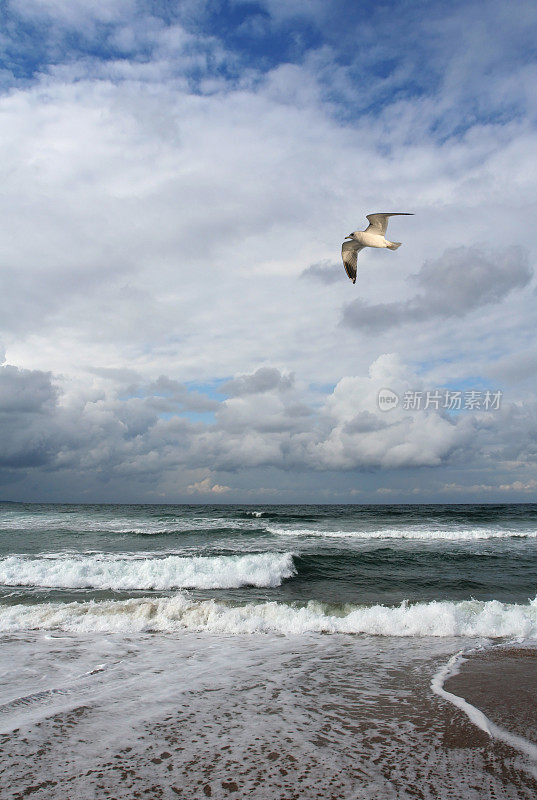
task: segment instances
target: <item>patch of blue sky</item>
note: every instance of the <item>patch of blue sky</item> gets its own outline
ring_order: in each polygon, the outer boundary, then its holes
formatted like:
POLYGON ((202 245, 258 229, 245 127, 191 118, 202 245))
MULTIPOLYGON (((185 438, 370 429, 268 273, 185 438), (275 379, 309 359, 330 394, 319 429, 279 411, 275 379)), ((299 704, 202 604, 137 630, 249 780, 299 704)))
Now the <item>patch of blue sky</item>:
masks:
POLYGON ((159 419, 168 420, 178 417, 185 418, 194 423, 202 423, 206 425, 213 425, 216 421, 215 413, 211 411, 199 412, 187 410, 182 410, 178 409, 177 411, 173 411, 161 412, 157 414, 159 419))
MULTIPOLYGON (((182 397, 175 397, 173 391, 161 390, 155 391, 153 386, 143 386, 132 387, 126 392, 118 394, 118 399, 123 402, 134 399, 146 399, 152 397, 166 399, 172 402, 176 401, 179 408, 182 404, 182 397)), ((201 383, 195 381, 187 382, 184 385, 188 391, 194 394, 199 393, 212 400, 219 402, 225 400, 228 395, 219 391, 218 387, 228 379, 215 379, 214 381, 201 383)))
POLYGON ((268 71, 283 63, 295 63, 302 60, 308 51, 321 47, 323 43, 322 33, 309 20, 302 18, 292 18, 275 25, 269 13, 258 3, 243 3, 239 4, 226 2, 221 4, 219 12, 208 17, 206 27, 204 32, 219 38, 227 49, 239 52, 247 65, 261 71, 268 71))
POLYGON ((457 101, 436 106, 427 120, 420 117, 420 129, 426 124, 430 135, 441 142, 451 137, 461 137, 476 124, 504 125, 518 117, 523 100, 516 93, 487 91, 477 96, 470 83, 457 81, 457 63, 465 73, 493 82, 498 72, 508 74, 517 65, 530 63, 537 55, 534 33, 537 16, 525 2, 518 22, 511 14, 500 34, 494 21, 505 19, 500 3, 493 3, 485 17, 479 3, 455 2, 374 2, 339 0, 328 3, 287 2, 284 7, 270 3, 227 0, 183 4, 164 0, 140 0, 133 9, 112 5, 106 17, 83 6, 64 16, 51 5, 24 6, 24 17, 14 4, 4 3, 0 18, 3 34, 0 38, 0 75, 13 75, 13 81, 29 81, 54 66, 86 60, 102 63, 125 60, 135 62, 168 61, 169 74, 183 75, 193 93, 206 93, 211 77, 232 88, 247 74, 251 83, 282 64, 304 65, 318 86, 327 112, 349 125, 362 116, 378 116, 395 103, 415 101, 439 93, 446 82, 457 101), (183 54, 201 57, 179 58, 163 44, 166 30, 179 24, 190 37, 179 45, 183 54), (461 35, 459 13, 469 22, 461 35))
POLYGON ((491 413, 500 409, 503 398, 503 392, 499 385, 477 376, 473 376, 462 380, 452 381, 439 385, 438 389, 442 397, 440 408, 451 417, 456 417, 462 414, 469 414, 479 411, 487 411, 491 413), (454 396, 460 392, 460 409, 458 405, 458 401, 454 401, 454 396), (452 402, 454 407, 449 407, 452 402))
POLYGON ((313 411, 320 412, 326 404, 327 399, 332 395, 338 383, 310 382, 308 386, 309 395, 306 400, 308 407, 313 411))
POLYGON ((464 378, 446 382, 440 384, 439 388, 451 391, 457 391, 468 392, 473 390, 478 391, 487 391, 485 390, 496 391, 501 387, 496 382, 482 376, 475 375, 464 378))
POLYGON ((0 23, 4 34, 0 40, 0 62, 5 82, 10 75, 14 80, 22 80, 31 78, 50 62, 50 55, 47 43, 40 34, 36 25, 15 20, 8 20, 5 11, 0 14, 0 23))
POLYGON ((11 37, 6 37, 0 50, 1 66, 4 70, 4 84, 11 78, 11 83, 30 82, 57 66, 68 64, 84 59, 92 59, 100 62, 115 60, 125 55, 110 46, 110 41, 106 31, 89 39, 77 31, 66 31, 59 35, 55 35, 51 24, 40 24, 21 23, 11 26, 12 31, 11 37))
MULTIPOLYGON (((266 72, 280 64, 301 62, 308 53, 328 44, 336 61, 349 66, 361 63, 361 38, 378 46, 373 3, 358 3, 334 2, 324 13, 313 15, 304 12, 304 5, 296 3, 296 13, 288 12, 277 20, 261 3, 221 1, 183 10, 180 4, 149 0, 139 3, 131 17, 118 15, 115 20, 107 21, 82 16, 69 20, 54 17, 52 8, 48 15, 41 13, 31 16, 17 14, 16 7, 5 4, 1 16, 5 47, 13 67, 19 74, 27 77, 41 70, 47 63, 58 63, 89 55, 104 61, 124 57, 149 57, 158 40, 139 35, 132 39, 130 53, 113 35, 127 25, 134 25, 145 17, 152 20, 164 29, 179 23, 187 32, 200 37, 214 37, 226 50, 240 57, 240 66, 266 72)), ((382 78, 389 76, 398 62, 397 51, 401 51, 401 36, 397 37, 397 45, 390 56, 384 55, 385 43, 378 58, 365 66, 366 74, 382 78)), ((382 27, 382 42, 394 27, 385 22, 382 27)), ((398 4, 389 3, 386 12, 392 15, 398 4)), ((214 69, 220 73, 226 66, 214 62, 214 69)), ((392 45, 393 34, 388 41, 392 45)))
MULTIPOLYGON (((155 392, 147 387, 142 386, 125 393, 119 394, 118 399, 122 402, 127 402, 130 400, 149 400, 152 398, 160 399, 164 401, 168 401, 168 410, 164 411, 158 411, 156 415, 159 419, 168 420, 178 417, 185 418, 194 423, 202 423, 208 425, 214 424, 216 420, 215 411, 194 411, 183 407, 184 402, 183 398, 174 398, 172 393, 164 391, 155 392)), ((200 393, 211 399, 218 401, 225 399, 225 396, 214 390, 211 385, 192 383, 186 387, 191 391, 200 393)))
POLYGON ((333 392, 337 384, 338 383, 332 382, 310 382, 309 387, 311 391, 319 392, 328 394, 333 392))
POLYGON ((220 402, 227 398, 229 395, 221 390, 221 388, 230 378, 226 377, 203 382, 193 381, 186 382, 185 384, 189 391, 194 391, 204 395, 213 400, 220 402))
POLYGON ((493 110, 461 107, 456 120, 442 115, 430 122, 429 132, 440 145, 450 140, 462 138, 477 125, 484 127, 488 126, 501 128, 517 120, 523 120, 526 116, 526 112, 516 102, 506 99, 506 105, 493 110))
MULTIPOLYGON (((455 391, 459 390, 463 391, 498 388, 497 386, 492 387, 491 382, 486 376, 476 375, 470 375, 465 377, 457 378, 452 380, 441 382, 436 386, 427 386, 428 389, 442 388, 455 391)), ((461 360, 460 357, 450 357, 440 358, 428 361, 424 361, 414 364, 414 371, 421 377, 426 386, 428 381, 427 376, 431 371, 443 366, 447 366, 451 364, 459 364, 461 360)))
POLYGON ((423 386, 421 390, 421 408, 425 404, 428 392, 432 393, 439 392, 441 396, 439 408, 451 416, 457 416, 462 413, 473 413, 476 409, 465 407, 466 400, 470 397, 472 392, 479 393, 478 398, 482 406, 487 391, 493 394, 499 391, 503 393, 503 387, 499 381, 490 379, 481 375, 469 375, 444 381, 434 382, 428 379, 427 375, 434 369, 457 362, 460 360, 450 357, 422 362, 414 366, 417 374, 421 376, 423 386), (452 393, 461 392, 461 407, 446 408, 452 393), (449 393, 447 402, 445 393, 449 393))

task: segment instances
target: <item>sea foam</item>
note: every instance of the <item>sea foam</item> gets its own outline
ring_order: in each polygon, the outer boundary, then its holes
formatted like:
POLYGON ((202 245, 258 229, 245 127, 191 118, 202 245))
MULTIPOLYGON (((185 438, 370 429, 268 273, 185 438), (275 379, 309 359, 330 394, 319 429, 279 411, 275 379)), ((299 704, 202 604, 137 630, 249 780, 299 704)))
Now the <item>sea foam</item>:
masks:
POLYGON ((26 514, 0 513, 0 532, 17 531, 29 531, 36 532, 53 530, 74 533, 93 533, 159 535, 191 534, 211 530, 247 530, 251 528, 252 521, 220 517, 194 517, 177 515, 167 519, 145 518, 135 516, 92 516, 88 513, 56 514, 26 514))
POLYGON ((8 556, 0 560, 0 585, 83 589, 142 590, 152 589, 159 590, 182 588, 215 589, 236 588, 245 586, 266 587, 276 587, 296 573, 292 553, 268 553, 205 557, 200 556, 182 557, 174 555, 146 558, 130 558, 100 553, 88 555, 43 554, 37 557, 8 556))
POLYGON ((311 633, 336 633, 407 637, 471 637, 537 639, 537 599, 525 605, 501 603, 497 601, 434 602, 410 604, 404 603, 399 606, 343 606, 338 613, 326 605, 313 601, 302 607, 276 602, 265 602, 231 605, 211 600, 195 601, 181 594, 166 598, 143 598, 118 601, 100 601, 4 606, 0 607, 0 633, 37 629, 60 629, 72 632, 160 632, 177 633, 186 630, 226 634, 250 634, 273 633, 293 636, 311 633))
POLYGON ((537 538, 537 530, 532 529, 520 530, 508 530, 489 528, 446 528, 432 529, 428 527, 384 528, 373 530, 339 530, 283 527, 277 526, 267 526, 267 531, 273 535, 293 537, 319 537, 370 540, 403 539, 433 541, 441 540, 452 541, 465 541, 495 539, 506 539, 514 537, 529 538, 537 538))

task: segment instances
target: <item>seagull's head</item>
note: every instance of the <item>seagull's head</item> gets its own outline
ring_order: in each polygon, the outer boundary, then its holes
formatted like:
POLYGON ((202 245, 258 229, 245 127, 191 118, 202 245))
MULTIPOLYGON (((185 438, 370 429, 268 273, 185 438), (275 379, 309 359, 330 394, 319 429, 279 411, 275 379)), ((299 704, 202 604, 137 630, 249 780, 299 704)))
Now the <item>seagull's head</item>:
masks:
POLYGON ((345 239, 353 239, 354 237, 354 233, 356 232, 354 232, 350 234, 345 237, 345 239))

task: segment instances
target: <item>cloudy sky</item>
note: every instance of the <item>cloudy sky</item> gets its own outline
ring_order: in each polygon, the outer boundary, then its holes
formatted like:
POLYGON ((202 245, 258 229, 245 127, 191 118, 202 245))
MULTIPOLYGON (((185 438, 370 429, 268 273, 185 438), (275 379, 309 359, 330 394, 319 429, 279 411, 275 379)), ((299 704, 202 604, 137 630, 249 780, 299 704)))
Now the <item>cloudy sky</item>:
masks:
POLYGON ((537 11, 534 2, 464 2, 305 0, 6 0, 0 15, 0 500, 191 502, 401 502, 533 501, 537 490, 536 202, 537 198, 537 11), (391 220, 388 237, 404 243, 397 252, 366 250, 359 257, 358 281, 353 287, 339 262, 342 238, 365 223, 365 213, 393 210, 416 214, 391 220), (378 408, 379 389, 394 391, 401 402, 388 412, 378 408), (461 408, 444 408, 446 392, 461 392, 461 408), (499 407, 485 408, 486 391, 502 393, 499 407), (437 389, 443 401, 422 407, 437 389), (408 407, 418 391, 421 408, 408 407))

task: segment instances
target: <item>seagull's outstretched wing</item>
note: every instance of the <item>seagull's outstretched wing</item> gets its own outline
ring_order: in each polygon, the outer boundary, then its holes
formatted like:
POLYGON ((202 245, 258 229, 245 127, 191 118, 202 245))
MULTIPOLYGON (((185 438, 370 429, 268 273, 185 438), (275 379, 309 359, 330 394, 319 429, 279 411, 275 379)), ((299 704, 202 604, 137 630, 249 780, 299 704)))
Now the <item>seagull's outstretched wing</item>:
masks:
POLYGON ((376 233, 385 236, 389 219, 391 216, 409 215, 413 215, 412 213, 404 212, 378 212, 366 216, 370 224, 366 230, 366 232, 376 233))
POLYGON ((364 248, 355 241, 344 241, 342 244, 342 258, 344 267, 347 274, 354 284, 356 282, 357 272, 357 254, 364 248))

